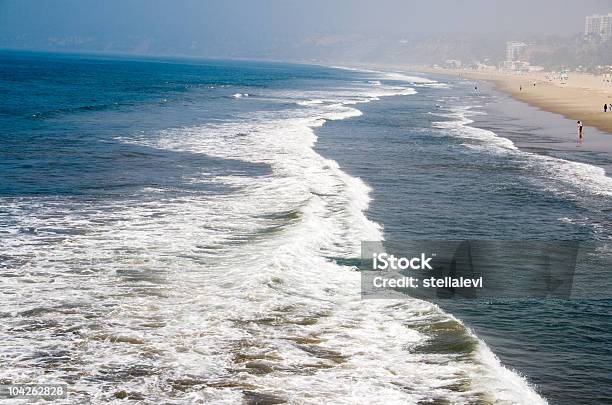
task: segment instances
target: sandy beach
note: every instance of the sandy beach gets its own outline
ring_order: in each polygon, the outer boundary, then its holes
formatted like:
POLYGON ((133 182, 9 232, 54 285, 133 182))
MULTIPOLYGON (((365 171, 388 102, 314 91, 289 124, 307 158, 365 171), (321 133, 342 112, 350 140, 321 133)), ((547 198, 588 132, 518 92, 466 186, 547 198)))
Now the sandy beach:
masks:
POLYGON ((442 74, 464 77, 470 79, 491 81, 495 83, 496 88, 510 95, 516 99, 522 101, 546 111, 560 114, 575 121, 580 120, 587 126, 595 127, 607 133, 612 135, 612 112, 603 113, 603 104, 612 104, 612 78, 578 73, 570 73, 568 79, 563 81, 549 73, 534 73, 519 75, 501 72, 487 72, 437 68, 418 68, 418 70, 429 73, 442 74))

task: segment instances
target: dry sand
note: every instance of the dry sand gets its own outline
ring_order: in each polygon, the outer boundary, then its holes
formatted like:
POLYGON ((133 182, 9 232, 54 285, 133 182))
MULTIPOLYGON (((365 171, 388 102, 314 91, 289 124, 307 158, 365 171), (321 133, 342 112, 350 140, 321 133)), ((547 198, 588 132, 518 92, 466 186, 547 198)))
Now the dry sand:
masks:
POLYGON ((474 80, 485 80, 495 82, 496 88, 517 99, 528 103, 543 110, 560 114, 575 121, 581 120, 585 126, 592 126, 612 135, 612 111, 603 113, 603 104, 612 104, 612 78, 585 74, 571 73, 566 81, 562 81, 548 73, 533 73, 521 75, 499 72, 459 70, 435 68, 419 68, 420 71, 431 73, 459 76, 474 80))

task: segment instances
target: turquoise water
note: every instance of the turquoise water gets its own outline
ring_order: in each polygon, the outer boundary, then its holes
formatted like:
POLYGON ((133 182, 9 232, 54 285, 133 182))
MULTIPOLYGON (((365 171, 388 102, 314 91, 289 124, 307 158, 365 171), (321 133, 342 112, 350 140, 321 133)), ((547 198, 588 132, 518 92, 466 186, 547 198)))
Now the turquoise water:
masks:
MULTIPOLYGON (((2 382, 66 382, 73 402, 104 402, 118 398, 173 403, 260 403, 545 403, 604 403, 609 394, 610 354, 607 345, 611 309, 607 300, 534 303, 430 303, 412 299, 374 302, 359 299, 359 274, 348 264, 358 256, 361 240, 404 239, 515 239, 609 241, 612 182, 601 168, 609 157, 523 152, 504 134, 476 128, 480 118, 497 116, 485 106, 496 102, 493 93, 473 94, 467 83, 439 78, 433 80, 414 75, 259 62, 127 59, 1 52, 0 57, 0 201, 2 299, 0 337, 2 382)), ((595 269, 603 278, 609 269, 603 264, 595 269)))

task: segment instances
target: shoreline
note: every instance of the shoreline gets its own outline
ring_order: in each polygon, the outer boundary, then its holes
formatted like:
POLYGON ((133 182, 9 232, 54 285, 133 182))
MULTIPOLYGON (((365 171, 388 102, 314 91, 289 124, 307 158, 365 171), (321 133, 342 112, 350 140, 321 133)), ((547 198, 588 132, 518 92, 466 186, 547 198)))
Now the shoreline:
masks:
POLYGON ((516 100, 526 103, 541 110, 561 115, 575 122, 579 120, 587 127, 593 127, 612 136, 612 111, 603 112, 603 104, 612 105, 612 82, 605 82, 594 76, 575 73, 570 73, 568 81, 562 82, 557 79, 549 78, 546 73, 533 73, 522 75, 516 75, 500 72, 485 72, 454 69, 430 68, 411 66, 412 70, 424 73, 457 77, 490 82, 494 84, 495 89, 510 96, 516 100))
MULTIPOLYGON (((376 180, 382 177, 379 173, 384 173, 385 167, 376 167, 375 174, 372 174, 367 161, 351 153, 344 155, 333 149, 328 146, 335 143, 342 148, 346 145, 348 139, 353 139, 353 148, 360 150, 373 150, 366 145, 377 145, 380 139, 390 139, 390 149, 397 152, 397 156, 403 156, 399 148, 414 142, 419 143, 418 139, 413 141, 412 135, 418 136, 419 127, 413 127, 404 119, 392 120, 381 127, 382 119, 374 119, 372 126, 378 131, 371 134, 384 134, 381 138, 365 136, 361 139, 357 136, 361 130, 367 132, 368 125, 362 123, 354 132, 347 129, 350 124, 340 121, 333 122, 318 131, 319 139, 315 150, 323 145, 328 154, 323 155, 339 163, 343 170, 350 175, 358 177, 372 188, 373 201, 367 212, 368 218, 382 225, 386 231, 385 239, 389 240, 398 239, 402 233, 396 228, 401 228, 406 222, 394 222, 394 218, 404 220, 408 215, 400 213, 405 210, 397 210, 398 213, 389 212, 389 202, 398 199, 403 201, 402 194, 409 196, 412 191, 412 186, 421 187, 414 183, 423 183, 408 179, 402 180, 401 176, 397 176, 390 182, 380 182, 376 180), (394 130, 387 127, 396 127, 396 139, 394 135, 394 130), (338 133, 346 134, 338 140, 338 133), (335 131, 329 128, 336 126, 335 131)), ((556 387, 548 376, 552 368, 547 368, 545 374, 536 370, 541 366, 530 363, 530 357, 517 355, 513 351, 514 343, 499 339, 495 341, 495 337, 502 331, 507 332, 502 325, 490 325, 489 322, 479 323, 458 308, 440 306, 444 312, 464 321, 473 332, 476 339, 482 342, 484 348, 490 351, 490 356, 499 359, 505 370, 510 370, 513 375, 519 375, 526 379, 530 385, 545 402, 557 402, 560 396, 554 396, 549 393, 556 391, 556 387)), ((365 118, 373 112, 379 114, 404 115, 411 114, 410 104, 399 101, 408 97, 397 97, 395 103, 392 98, 365 106, 362 111, 365 118)), ((438 168, 445 168, 448 161, 442 158, 444 164, 440 165, 429 161, 427 167, 422 170, 429 172, 438 168)), ((495 310, 485 306, 483 310, 493 324, 495 319, 495 310)), ((537 111, 539 115, 546 113, 519 102, 509 99, 512 103, 520 104, 525 109, 537 111)), ((529 333, 520 329, 520 323, 511 326, 509 330, 519 333, 529 333)), ((555 126, 560 121, 564 121, 557 116, 550 120, 555 126)), ((406 162, 402 169, 412 174, 412 170, 408 169, 411 163, 406 162)), ((543 344, 532 334, 529 338, 534 340, 533 344, 543 344)), ((390 162, 395 159, 402 162, 402 158, 393 157, 393 154, 388 154, 390 162)), ((542 206, 537 202, 531 202, 527 205, 542 206)), ((509 317, 514 320, 513 311, 509 311, 509 317)), ((479 98, 473 94, 468 94, 468 98, 479 98)), ((526 194, 518 196, 518 200, 522 200, 526 194)), ((430 100, 437 97, 428 98, 427 93, 424 100, 430 100)), ((435 156, 444 156, 437 152, 433 152, 435 156)), ((458 85, 458 92, 465 93, 458 85)), ((555 379, 562 379, 562 376, 555 375, 555 379)), ((520 176, 520 173, 512 173, 512 176, 520 176)), ((471 126, 483 127, 481 125, 467 124, 471 126)), ((504 133, 500 133, 499 137, 506 137, 504 133)), ((393 177, 383 174, 382 178, 393 177)), ((527 122, 531 117, 523 117, 527 122)), ((467 175, 472 171, 467 169, 467 175)), ((500 204, 506 204, 504 199, 500 204)), ((417 98, 418 94, 410 97, 417 98)), ((487 83, 486 87, 493 87, 487 83)), ((439 149, 439 145, 432 148, 439 149)), ((407 68, 401 70, 408 72, 407 68)), ((419 167, 418 162, 414 167, 419 167)), ((481 190, 485 187, 478 186, 481 190)), ((509 113, 513 111, 503 110, 509 113)), ((510 124, 514 127, 514 121, 510 124)), ((416 218, 423 218, 421 215, 416 218)), ((500 162, 506 160, 502 158, 500 162)), ((428 186, 423 186, 424 190, 428 186)), ((425 145, 429 142, 425 141, 425 145)))

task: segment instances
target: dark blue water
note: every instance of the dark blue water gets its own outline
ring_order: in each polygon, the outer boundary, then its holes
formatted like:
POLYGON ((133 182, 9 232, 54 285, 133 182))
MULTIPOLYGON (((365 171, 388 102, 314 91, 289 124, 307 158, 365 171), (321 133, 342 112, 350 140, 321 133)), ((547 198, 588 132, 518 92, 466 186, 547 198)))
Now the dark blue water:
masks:
POLYGON ((558 134, 560 117, 536 116, 539 120, 527 120, 519 114, 526 108, 479 84, 480 92, 474 94, 473 83, 446 77, 449 89, 418 88, 419 93, 413 96, 390 98, 363 108, 364 116, 324 126, 317 148, 325 155, 332 156, 350 173, 363 179, 373 187, 373 203, 368 212, 369 217, 385 226, 384 231, 387 240, 522 240, 599 242, 594 245, 585 244, 578 260, 578 278, 585 286, 575 286, 576 300, 561 300, 437 302, 445 309, 467 322, 494 350, 506 364, 524 374, 550 402, 556 404, 607 403, 612 396, 612 352, 608 343, 612 337, 612 303, 609 293, 612 264, 609 242, 612 236, 610 180, 602 171, 612 164, 611 154, 577 149, 575 143, 564 149, 558 134), (498 140, 494 136, 505 137, 521 144, 522 150, 513 150, 512 144, 498 140), (464 126, 451 124, 467 116, 476 122, 464 126), (591 164, 599 167, 576 166, 554 158, 591 164))
POLYGON ((547 137, 547 126, 513 118, 513 112, 495 107, 508 101, 492 92, 473 93, 471 84, 443 78, 433 82, 410 76, 262 62, 127 59, 3 52, 0 58, 0 262, 2 382, 64 382, 70 385, 72 402, 126 398, 156 402, 256 403, 337 402, 350 398, 357 403, 497 403, 533 403, 541 401, 516 373, 509 373, 463 325, 431 303, 408 300, 397 303, 360 301, 358 273, 341 262, 358 257, 361 240, 393 239, 568 240, 596 242, 601 255, 584 250, 579 276, 591 271, 580 297, 595 295, 599 300, 524 302, 439 302, 440 307, 464 321, 508 366, 524 376, 549 403, 605 403, 610 396, 611 354, 608 345, 612 315, 608 292, 588 280, 607 280, 611 217, 612 182, 603 170, 612 160, 606 153, 555 147, 554 135, 543 145, 526 145, 535 124, 539 135, 547 137))
MULTIPOLYGON (((3 177, 0 187, 0 195, 65 194, 117 194, 133 192, 144 185, 157 186, 188 187, 185 191, 198 186, 181 184, 181 177, 188 176, 204 165, 211 169, 211 176, 231 174, 265 172, 264 168, 235 161, 221 160, 206 156, 164 151, 122 143, 118 138, 152 133, 169 127, 195 125, 214 120, 223 120, 252 109, 252 103, 235 103, 232 95, 249 91, 256 97, 259 89, 300 89, 324 79, 344 80, 336 71, 293 66, 289 71, 284 65, 246 62, 237 66, 231 62, 166 61, 101 59, 82 56, 65 56, 19 53, 2 53, 0 57, 0 91, 2 98, 0 105, 0 141, 3 145, 0 163, 3 177)), ((257 104, 257 109, 277 108, 279 103, 264 100, 257 104)))

